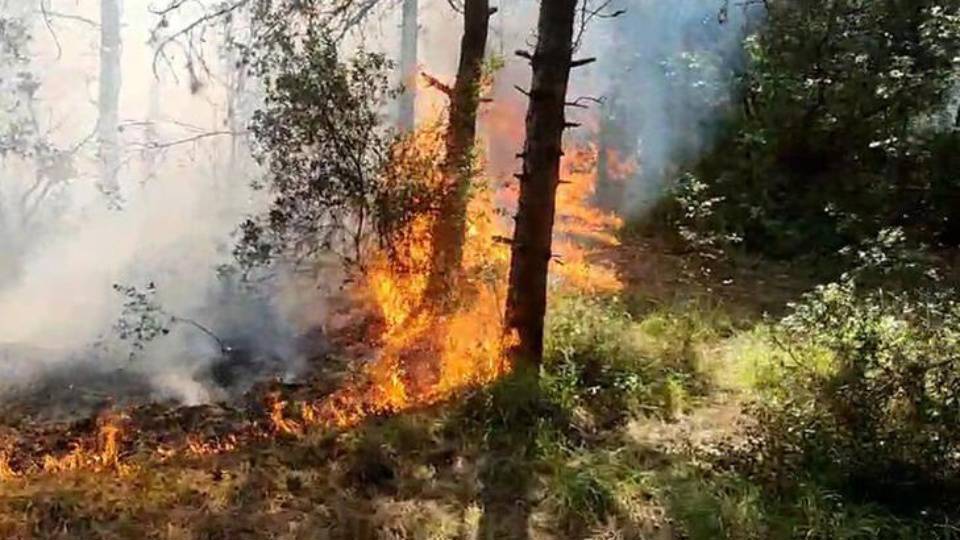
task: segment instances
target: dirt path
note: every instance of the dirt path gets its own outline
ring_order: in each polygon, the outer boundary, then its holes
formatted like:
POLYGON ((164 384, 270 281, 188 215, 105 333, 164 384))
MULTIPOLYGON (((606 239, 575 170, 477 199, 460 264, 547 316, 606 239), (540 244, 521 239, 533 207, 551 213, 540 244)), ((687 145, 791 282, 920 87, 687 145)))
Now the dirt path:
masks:
POLYGON ((656 449, 665 454, 675 454, 688 451, 709 449, 719 443, 736 437, 744 429, 749 419, 743 412, 744 397, 734 390, 725 390, 709 397, 704 403, 673 421, 668 421, 657 418, 646 418, 636 419, 629 423, 625 433, 628 440, 642 447, 656 449))

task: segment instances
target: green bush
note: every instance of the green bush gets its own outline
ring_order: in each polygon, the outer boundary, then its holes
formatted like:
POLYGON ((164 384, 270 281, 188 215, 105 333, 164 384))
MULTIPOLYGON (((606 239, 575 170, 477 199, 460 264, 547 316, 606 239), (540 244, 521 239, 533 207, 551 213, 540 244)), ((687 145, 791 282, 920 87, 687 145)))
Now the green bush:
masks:
POLYGON ((799 482, 789 497, 772 497, 735 473, 702 471, 688 466, 678 466, 658 476, 658 492, 666 503, 679 529, 691 540, 759 540, 764 539, 795 540, 885 540, 946 539, 955 538, 955 525, 949 521, 935 520, 928 516, 917 519, 903 519, 876 505, 851 502, 836 492, 812 482, 799 482))
POLYGON ((567 410, 585 409, 594 415, 597 421, 605 424, 621 420, 627 413, 652 404, 652 388, 663 375, 658 374, 653 361, 643 355, 634 338, 636 334, 635 325, 629 313, 618 299, 599 299, 580 296, 560 298, 552 308, 547 321, 544 362, 541 373, 542 385, 545 397, 567 410))
POLYGON ((678 177, 672 195, 663 199, 643 225, 650 232, 674 229, 673 237, 694 249, 712 251, 734 242, 750 251, 787 259, 803 254, 828 254, 890 226, 905 226, 915 239, 956 247, 960 241, 956 166, 960 132, 955 127, 954 93, 960 49, 960 7, 935 0, 903 2, 866 2, 862 0, 804 1, 764 2, 763 22, 744 42, 745 67, 730 74, 730 87, 738 90, 740 107, 730 107, 716 131, 712 147, 678 177))
POLYGON ((819 287, 805 297, 779 325, 777 340, 786 355, 782 383, 768 388, 759 408, 759 468, 776 486, 790 485, 789 479, 810 476, 850 495, 910 511, 934 506, 945 507, 960 501, 960 305, 952 292, 921 290, 898 292, 880 288, 864 291, 852 275, 841 282, 819 287))

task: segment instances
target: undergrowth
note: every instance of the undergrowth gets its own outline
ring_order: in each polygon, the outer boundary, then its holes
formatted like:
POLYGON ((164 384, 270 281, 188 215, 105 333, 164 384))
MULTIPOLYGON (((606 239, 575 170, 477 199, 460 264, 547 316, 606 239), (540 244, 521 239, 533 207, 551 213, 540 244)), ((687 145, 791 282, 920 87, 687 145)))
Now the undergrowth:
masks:
POLYGON ((948 388, 942 385, 911 386, 919 363, 930 373, 957 355, 952 319, 931 318, 934 311, 836 285, 810 294, 786 321, 733 321, 718 307, 693 303, 657 304, 619 298, 563 297, 551 304, 545 360, 538 373, 518 372, 455 403, 368 422, 350 431, 311 434, 299 440, 277 440, 224 455, 141 463, 118 477, 81 473, 6 481, 0 494, 0 537, 14 539, 120 539, 140 537, 170 540, 245 539, 394 539, 559 538, 649 538, 705 540, 868 539, 955 538, 951 513, 928 502, 945 491, 935 486, 919 508, 895 508, 852 481, 865 470, 884 480, 882 465, 915 452, 914 465, 937 463, 938 471, 913 468, 914 478, 945 479, 947 453, 930 455, 952 439, 948 388), (683 433, 685 421, 720 396, 752 403, 753 420, 742 434, 701 447, 654 439, 642 441, 631 436, 631 423, 642 422, 683 433), (851 378, 851 366, 867 374, 879 358, 881 376, 851 378), (847 429, 842 422, 867 418, 875 429, 847 429), (913 395, 916 408, 905 418, 904 397, 913 395), (891 404, 869 410, 865 402, 891 404))

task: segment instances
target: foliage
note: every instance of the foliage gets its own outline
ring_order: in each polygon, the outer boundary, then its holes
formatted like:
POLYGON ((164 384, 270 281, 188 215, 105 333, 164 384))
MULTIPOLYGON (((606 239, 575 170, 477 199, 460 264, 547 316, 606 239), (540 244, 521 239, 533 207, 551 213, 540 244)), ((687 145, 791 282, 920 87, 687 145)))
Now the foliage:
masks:
POLYGON ((157 287, 152 282, 142 289, 132 286, 117 284, 113 286, 114 290, 124 298, 121 315, 114 325, 114 330, 121 340, 129 342, 131 347, 130 357, 131 361, 146 348, 147 344, 171 332, 171 327, 174 323, 174 318, 166 312, 156 299, 157 287))
POLYGON ((382 55, 360 51, 348 60, 341 60, 337 46, 323 27, 311 26, 301 32, 295 19, 285 28, 265 35, 258 47, 246 51, 253 73, 262 80, 266 95, 264 107, 255 113, 251 128, 258 158, 268 171, 265 186, 274 198, 268 213, 242 224, 242 239, 236 250, 237 259, 246 267, 261 265, 279 258, 301 262, 332 251, 359 265, 364 246, 374 231, 382 242, 403 227, 397 224, 410 218, 413 206, 424 204, 417 173, 432 165, 429 156, 419 155, 406 139, 397 140, 382 126, 381 111, 392 94, 386 78, 391 65, 382 55))
MULTIPOLYGON (((914 287, 905 289, 868 287, 863 284, 870 275, 917 270, 909 257, 886 256, 876 247, 862 251, 862 266, 838 282, 818 287, 792 308, 793 312, 778 325, 778 343, 787 354, 780 383, 768 387, 758 408, 760 472, 779 486, 802 472, 850 495, 908 510, 948 506, 960 499, 960 435, 956 428, 960 419, 960 309, 955 290, 914 281, 914 287)), ((891 232, 881 238, 889 240, 891 232)))
POLYGON ((631 317, 620 300, 574 296, 556 300, 548 316, 544 361, 541 375, 544 395, 565 410, 585 409, 591 412, 600 423, 617 422, 632 411, 651 405, 653 392, 659 382, 655 377, 660 376, 653 362, 641 352, 634 339, 635 327, 631 317))
POLYGON ((681 213, 676 225, 680 238, 700 254, 705 255, 721 252, 726 248, 740 243, 742 239, 734 233, 723 234, 709 225, 716 218, 717 210, 726 200, 724 196, 711 196, 708 185, 695 177, 690 172, 681 177, 673 189, 673 195, 681 213))
POLYGON ((374 205, 376 212, 375 230, 381 251, 389 255, 397 270, 404 271, 410 270, 419 271, 423 269, 402 268, 423 256, 409 251, 423 244, 425 238, 418 238, 418 234, 424 234, 413 225, 416 219, 435 210, 439 203, 442 165, 444 154, 445 123, 435 122, 421 126, 413 133, 399 135, 393 140, 389 153, 391 158, 386 162, 379 178, 380 185, 374 205))
POLYGON ((757 540, 761 539, 864 540, 887 539, 895 540, 930 539, 950 539, 955 526, 949 521, 941 522, 923 516, 913 519, 900 518, 881 507, 848 500, 836 492, 810 482, 800 482, 789 496, 771 497, 755 483, 735 473, 698 468, 687 464, 677 464, 657 474, 654 491, 666 504, 678 527, 692 540, 757 540))
POLYGON ((742 238, 747 248, 772 255, 790 257, 811 251, 832 252, 849 243, 873 236, 884 227, 903 226, 914 236, 936 243, 956 245, 959 218, 955 211, 958 186, 954 167, 960 132, 952 127, 953 114, 947 110, 958 82, 958 60, 960 56, 960 8, 932 0, 909 2, 867 2, 860 0, 832 0, 826 3, 803 0, 767 3, 766 25, 744 42, 748 65, 736 82, 743 94, 742 106, 728 117, 713 150, 692 166, 700 205, 709 204, 711 213, 688 215, 685 184, 660 213, 660 219, 672 219, 709 236, 742 238))
POLYGON ((188 326, 201 333, 214 342, 222 354, 227 355, 231 350, 225 342, 210 329, 194 320, 169 313, 157 299, 158 287, 151 281, 143 288, 119 284, 114 284, 113 289, 124 298, 120 316, 114 324, 113 330, 119 339, 130 344, 129 360, 133 361, 143 352, 150 343, 170 334, 177 325, 188 326))
POLYGON ((386 141, 378 129, 378 110, 386 96, 386 61, 380 56, 361 54, 348 65, 340 61, 336 46, 317 30, 310 29, 300 44, 295 36, 280 33, 272 45, 253 60, 253 72, 263 78, 266 96, 264 108, 255 113, 252 127, 259 159, 269 170, 268 185, 275 199, 266 219, 248 221, 242 226, 244 238, 236 253, 241 262, 263 262, 280 254, 298 259, 317 255, 320 250, 327 250, 347 244, 352 248, 363 237, 375 192, 373 176, 386 159, 386 141))

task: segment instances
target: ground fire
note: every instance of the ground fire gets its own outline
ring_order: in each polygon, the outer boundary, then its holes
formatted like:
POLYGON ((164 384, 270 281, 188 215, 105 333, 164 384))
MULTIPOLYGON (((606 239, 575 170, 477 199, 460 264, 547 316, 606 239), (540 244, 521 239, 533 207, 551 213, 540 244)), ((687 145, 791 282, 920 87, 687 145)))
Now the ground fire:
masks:
MULTIPOLYGON (((506 353, 511 338, 503 334, 502 314, 509 257, 510 218, 516 203, 515 182, 480 176, 470 206, 463 278, 457 310, 441 312, 433 309, 425 298, 430 260, 430 217, 417 218, 403 236, 405 245, 392 247, 390 255, 373 251, 368 271, 345 292, 356 307, 381 322, 368 328, 365 338, 378 344, 374 358, 361 363, 340 388, 323 397, 292 399, 275 390, 263 395, 263 417, 246 419, 231 433, 219 433, 213 437, 189 432, 179 443, 157 445, 153 452, 164 460, 176 455, 211 455, 232 451, 245 442, 278 436, 302 437, 307 430, 349 428, 372 416, 382 416, 433 405, 497 380, 512 369, 506 353)), ((569 148, 563 163, 563 184, 558 199, 559 210, 552 277, 554 293, 614 293, 622 287, 614 271, 604 260, 604 251, 617 245, 618 217, 594 207, 598 158, 596 144, 584 141, 569 148)), ((82 469, 123 471, 123 457, 157 435, 144 432, 120 412, 107 411, 98 416, 89 433, 68 442, 64 451, 42 447, 45 435, 13 434, 7 436, 7 449, 0 452, 0 478, 82 469)), ((437 145, 436 129, 426 129, 416 144, 437 145)), ((622 177, 630 172, 623 169, 614 172, 622 177)))
POLYGON ((0 0, 0 540, 957 540, 960 529, 960 27, 960 0, 0 0))

